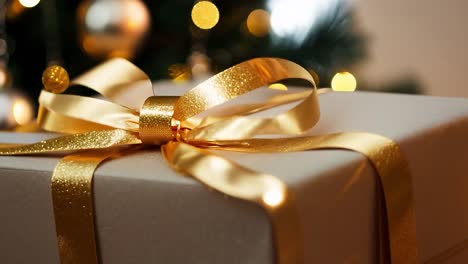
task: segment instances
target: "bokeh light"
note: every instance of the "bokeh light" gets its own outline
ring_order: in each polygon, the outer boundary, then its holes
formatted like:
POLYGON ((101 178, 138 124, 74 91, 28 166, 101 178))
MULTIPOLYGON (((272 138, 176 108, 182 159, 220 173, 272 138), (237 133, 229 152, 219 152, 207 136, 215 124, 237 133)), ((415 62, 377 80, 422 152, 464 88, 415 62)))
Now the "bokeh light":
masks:
POLYGON ((287 86, 281 83, 274 83, 270 85, 269 84, 268 88, 276 90, 281 90, 286 91, 288 90, 287 86))
POLYGON ((33 114, 32 108, 28 101, 24 99, 20 98, 18 98, 14 100, 12 112, 13 110, 13 116, 16 123, 20 125, 24 125, 28 123, 32 120, 33 114))
POLYGON ((218 23, 220 15, 217 7, 212 2, 206 1, 200 1, 193 6, 192 12, 191 14, 193 23, 198 27, 202 29, 210 29, 214 27, 218 23))
POLYGON ((251 12, 248 16, 247 21, 247 28, 250 33, 255 36, 260 37, 267 35, 270 29, 270 16, 268 12, 264 10, 260 9, 256 9, 251 12))
POLYGON ((262 198, 264 203, 271 207, 275 207, 281 204, 284 200, 285 199, 284 192, 280 190, 276 189, 271 189, 264 194, 262 198))
POLYGON ((7 84, 8 75, 7 73, 4 69, 0 69, 0 90, 5 87, 6 82, 7 84))
POLYGON ((37 5, 38 3, 39 5, 40 0, 19 0, 19 2, 22 6, 27 8, 31 8, 37 5))
POLYGON ((188 81, 191 77, 191 73, 190 69, 187 65, 179 64, 172 64, 168 69, 168 74, 171 79, 175 82, 183 82, 188 81))
POLYGON ((331 85, 333 90, 336 91, 341 91, 352 92, 356 90, 357 84, 356 78, 350 73, 348 72, 338 72, 340 73, 336 73, 332 80, 331 85))
POLYGON ((267 6, 271 16, 270 22, 271 24, 271 29, 275 38, 281 40, 281 43, 286 43, 299 46, 303 43, 310 33, 314 31, 323 22, 336 14, 338 7, 343 8, 347 8, 347 3, 351 0, 267 0, 267 6))

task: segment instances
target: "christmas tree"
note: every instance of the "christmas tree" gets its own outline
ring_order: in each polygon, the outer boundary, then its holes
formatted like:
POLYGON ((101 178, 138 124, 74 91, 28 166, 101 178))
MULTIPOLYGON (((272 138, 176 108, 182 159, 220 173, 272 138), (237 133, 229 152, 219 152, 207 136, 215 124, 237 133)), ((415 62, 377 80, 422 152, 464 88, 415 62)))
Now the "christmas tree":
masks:
MULTIPOLYGON (((366 35, 357 30, 351 6, 347 1, 338 0, 330 1, 241 0, 237 1, 213 1, 218 13, 219 19, 211 29, 202 29, 195 24, 192 15, 195 2, 186 0, 170 1, 141 1, 145 10, 128 8, 128 2, 140 2, 136 0, 88 1, 42 1, 33 8, 14 8, 20 4, 14 1, 8 4, 6 27, 10 58, 9 69, 17 85, 35 99, 41 88, 41 75, 46 66, 51 63, 61 63, 69 72, 72 77, 95 65, 107 57, 121 55, 128 56, 154 80, 191 76, 194 56, 201 54, 213 72, 217 72, 242 61, 256 57, 279 57, 295 61, 310 70, 322 88, 330 86, 332 78, 337 72, 348 71, 366 58, 366 35), (132 14, 139 22, 146 11, 151 24, 146 28, 138 28, 146 34, 131 50, 113 54, 93 54, 93 50, 99 50, 105 41, 97 41, 87 50, 86 36, 103 34, 113 35, 112 45, 119 45, 129 37, 122 34, 121 25, 130 23, 132 14), (113 21, 99 32, 94 32, 83 25, 98 18, 102 19, 104 15, 113 21), (113 2, 112 7, 103 9, 98 13, 91 10, 101 2, 113 2), (122 20, 121 11, 130 12, 130 21, 122 20)), ((382 88, 389 91, 408 92, 419 92, 418 84, 410 80, 401 80, 393 84, 389 84, 382 88)), ((359 89, 367 89, 361 84, 359 89)))

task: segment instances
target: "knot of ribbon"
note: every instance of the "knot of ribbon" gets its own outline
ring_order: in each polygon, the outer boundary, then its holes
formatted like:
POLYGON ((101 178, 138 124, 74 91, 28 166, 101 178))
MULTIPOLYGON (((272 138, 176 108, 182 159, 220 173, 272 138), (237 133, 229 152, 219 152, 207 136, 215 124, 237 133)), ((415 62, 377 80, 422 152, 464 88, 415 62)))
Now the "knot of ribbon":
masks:
POLYGON ((43 90, 39 98, 40 107, 37 121, 44 130, 68 134, 31 144, 0 148, 0 155, 19 155, 68 151, 82 151, 67 156, 56 166, 52 178, 52 193, 60 258, 62 263, 99 263, 99 257, 95 237, 91 180, 95 170, 103 160, 120 156, 141 145, 160 145, 164 158, 176 171, 194 178, 211 188, 233 197, 256 203, 265 209, 271 220, 276 262, 280 264, 303 263, 302 231, 293 193, 284 182, 275 176, 251 170, 213 153, 208 149, 248 152, 282 152, 321 149, 345 149, 363 153, 375 168, 384 193, 386 225, 382 230, 382 251, 387 253, 393 263, 414 263, 418 260, 411 180, 407 164, 397 144, 388 138, 370 133, 348 132, 317 136, 301 135, 312 128, 318 121, 320 116, 318 97, 324 90, 317 90, 313 79, 307 70, 292 62, 276 58, 257 58, 236 65, 212 77, 180 96, 154 96, 151 82, 144 72, 126 60, 113 59, 76 78, 71 84, 85 86, 101 94, 106 100, 68 94, 59 94, 43 90), (312 86, 311 90, 273 96, 260 102, 235 104, 222 108, 218 108, 238 97, 271 83, 291 78, 305 80, 312 86), (259 117, 254 114, 288 103, 296 103, 292 108, 272 117, 259 117), (280 135, 281 138, 263 137, 266 135, 280 135))
POLYGON ((139 130, 139 134, 140 138, 144 144, 154 144, 161 145, 174 140, 181 140, 181 132, 180 121, 173 119, 174 108, 174 104, 178 98, 174 96, 154 96, 147 99, 144 103, 140 111, 139 130))

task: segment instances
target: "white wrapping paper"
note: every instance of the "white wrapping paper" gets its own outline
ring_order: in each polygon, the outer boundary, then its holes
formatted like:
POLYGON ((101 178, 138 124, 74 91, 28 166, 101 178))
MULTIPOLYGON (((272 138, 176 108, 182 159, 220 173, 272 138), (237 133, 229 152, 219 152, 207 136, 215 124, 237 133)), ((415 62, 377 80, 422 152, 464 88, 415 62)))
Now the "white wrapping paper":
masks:
MULTIPOLYGON (((105 163, 97 170, 94 185, 97 231, 102 263, 166 263, 170 264, 189 263, 240 263, 265 264, 273 263, 273 252, 268 218, 261 208, 246 202, 229 198, 207 189, 192 179, 179 175, 169 168, 157 150, 145 151, 105 163)), ((344 131, 366 131, 380 134, 398 141, 408 159, 413 178, 418 240, 421 260, 436 263, 468 263, 468 252, 462 242, 468 238, 468 99, 459 99, 357 92, 359 93, 336 93, 320 96, 322 116, 318 125, 310 134, 328 133, 344 131)), ((292 153, 251 154, 222 152, 225 156, 252 168, 278 176, 291 186, 296 195, 304 233, 305 251, 305 263, 376 263, 378 248, 376 207, 379 197, 375 174, 364 157, 356 152, 333 150, 321 150, 292 153)), ((59 263, 50 190, 50 177, 59 157, 27 156, 23 157, 0 157, 0 263, 59 263)), ((36 142, 48 135, 0 133, 0 142, 36 142)))

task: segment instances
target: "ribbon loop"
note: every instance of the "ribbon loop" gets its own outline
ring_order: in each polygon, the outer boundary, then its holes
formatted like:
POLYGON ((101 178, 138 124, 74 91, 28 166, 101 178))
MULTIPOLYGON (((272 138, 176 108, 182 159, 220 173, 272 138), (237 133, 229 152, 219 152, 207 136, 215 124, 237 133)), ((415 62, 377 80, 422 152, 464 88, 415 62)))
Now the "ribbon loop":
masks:
POLYGON ((179 98, 175 96, 152 96, 145 101, 140 111, 139 132, 139 136, 144 144, 152 144, 161 145, 174 139, 177 133, 178 127, 175 120, 173 120, 174 106, 174 102, 179 98))
POLYGON ((254 202, 263 207, 271 219, 277 264, 304 264, 301 225, 293 193, 285 183, 272 175, 250 170, 213 153, 206 149, 246 152, 282 152, 324 149, 346 149, 364 154, 375 168, 383 189, 386 213, 386 226, 388 233, 388 246, 392 263, 418 263, 418 254, 411 178, 409 168, 397 144, 391 140, 375 134, 347 132, 336 134, 309 136, 303 134, 318 122, 320 115, 318 95, 330 90, 324 89, 317 91, 314 80, 307 70, 292 62, 276 58, 257 58, 236 65, 216 75, 179 97, 167 97, 153 96, 151 83, 146 75, 130 62, 120 59, 111 60, 77 78, 72 84, 84 85, 102 94, 108 101, 80 96, 42 92, 40 98, 39 124, 45 130, 72 134, 26 145, 0 145, 0 155, 18 155, 85 150, 91 151, 66 157, 56 168, 52 181, 55 215, 61 260, 63 264, 80 263, 97 263, 98 244, 95 240, 93 219, 88 214, 93 212, 91 180, 95 169, 104 159, 114 157, 114 150, 121 154, 119 146, 141 145, 146 144, 161 145, 163 155, 170 166, 177 171, 188 175, 210 187, 230 196, 254 202), (214 108, 278 80, 298 78, 308 81, 314 89, 294 94, 285 93, 276 98, 250 104, 237 104, 228 111, 214 108), (290 109, 270 117, 249 116, 253 114, 288 103, 298 103, 290 109), (75 202, 71 208, 68 201, 75 197, 86 197, 85 204, 75 202), (86 223, 78 223, 76 219, 87 219, 86 223), (72 186, 86 182, 78 188, 72 186), (281 137, 268 138, 269 134, 281 137))

